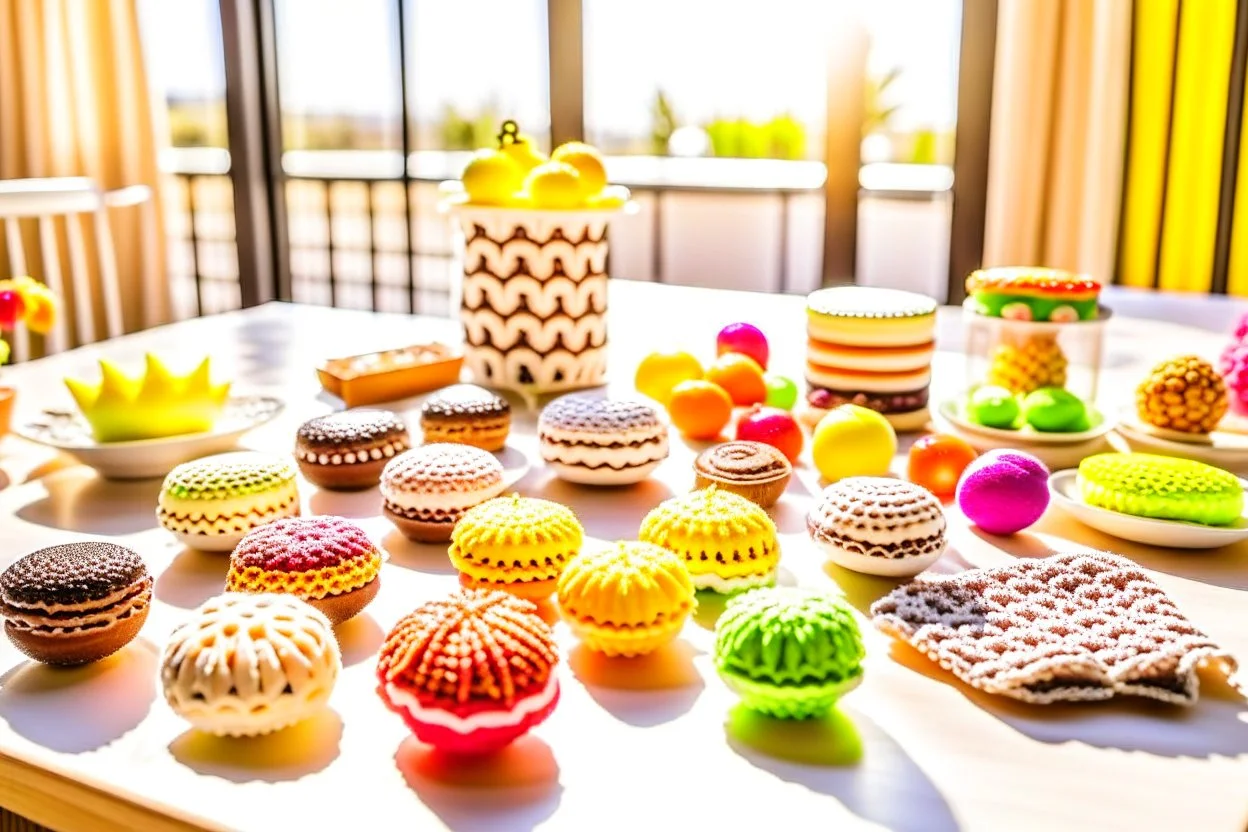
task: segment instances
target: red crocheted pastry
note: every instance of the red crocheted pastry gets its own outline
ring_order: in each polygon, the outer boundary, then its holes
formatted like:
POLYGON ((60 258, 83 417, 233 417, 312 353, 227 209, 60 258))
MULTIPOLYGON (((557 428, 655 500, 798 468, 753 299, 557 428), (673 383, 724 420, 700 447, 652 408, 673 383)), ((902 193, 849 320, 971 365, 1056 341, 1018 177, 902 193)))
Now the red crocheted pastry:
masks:
POLYGON ((445 599, 428 602, 404 618, 391 631, 381 649, 377 669, 379 694, 390 709, 400 715, 419 740, 450 753, 479 754, 501 749, 547 718, 559 700, 559 686, 554 670, 558 657, 550 627, 537 615, 536 606, 502 591, 462 590, 445 599))

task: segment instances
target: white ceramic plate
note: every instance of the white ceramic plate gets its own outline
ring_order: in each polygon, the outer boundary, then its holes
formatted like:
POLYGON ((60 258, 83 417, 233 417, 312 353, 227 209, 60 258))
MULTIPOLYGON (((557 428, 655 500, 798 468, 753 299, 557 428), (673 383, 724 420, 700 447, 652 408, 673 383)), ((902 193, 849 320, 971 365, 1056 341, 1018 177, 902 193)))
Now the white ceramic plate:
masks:
POLYGON ((939 406, 938 414, 960 431, 975 434, 1001 442, 1023 445, 1073 445, 1097 439, 1107 434, 1114 426, 1113 422, 1105 418, 1101 412, 1094 408, 1089 409, 1089 417, 1094 426, 1087 430, 1078 432, 1043 432, 1027 426, 1017 430, 1008 430, 984 426, 969 421, 962 412, 961 399, 948 399, 939 406))
POLYGON ((1189 549, 1217 548, 1248 539, 1248 507, 1238 520, 1230 526, 1209 526, 1181 521, 1139 517, 1088 505, 1083 502, 1076 483, 1077 469, 1068 469, 1052 474, 1049 480, 1050 493, 1058 505, 1081 522, 1104 533, 1137 543, 1165 547, 1189 549))
POLYGON ((1199 436, 1147 426, 1140 422, 1132 407, 1123 409, 1116 427, 1117 432, 1133 451, 1147 452, 1196 460, 1227 469, 1248 469, 1248 435, 1238 432, 1218 430, 1206 436, 1199 436))
POLYGON ((212 431, 171 437, 107 443, 99 443, 94 440, 89 424, 79 414, 60 411, 47 411, 18 425, 14 432, 22 438, 66 452, 107 479, 136 479, 162 477, 178 464, 233 448, 244 433, 268 422, 280 413, 284 405, 280 400, 266 396, 236 396, 229 399, 221 417, 212 431))

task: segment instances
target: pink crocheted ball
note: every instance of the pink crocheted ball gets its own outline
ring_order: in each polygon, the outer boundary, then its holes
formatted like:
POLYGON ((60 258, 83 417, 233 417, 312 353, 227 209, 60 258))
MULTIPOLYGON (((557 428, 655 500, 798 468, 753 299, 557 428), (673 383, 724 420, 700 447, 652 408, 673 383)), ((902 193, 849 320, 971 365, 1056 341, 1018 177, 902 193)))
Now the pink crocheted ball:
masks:
POLYGON ((1047 507, 1050 497, 1048 487, 1049 470, 1038 458, 1022 452, 1011 450, 991 450, 980 456, 965 469, 957 485, 956 500, 965 517, 990 534, 1007 535, 1023 530, 1038 520, 1047 507))
MULTIPOLYGON (((1220 356, 1218 370, 1223 377, 1230 395, 1231 410, 1240 415, 1248 417, 1248 343, 1236 342, 1229 343, 1220 356)), ((1246 325, 1241 321, 1241 326, 1246 325)))
POLYGON ((1238 320, 1232 334, 1233 341, 1237 343, 1244 341, 1248 336, 1248 313, 1244 313, 1238 320))

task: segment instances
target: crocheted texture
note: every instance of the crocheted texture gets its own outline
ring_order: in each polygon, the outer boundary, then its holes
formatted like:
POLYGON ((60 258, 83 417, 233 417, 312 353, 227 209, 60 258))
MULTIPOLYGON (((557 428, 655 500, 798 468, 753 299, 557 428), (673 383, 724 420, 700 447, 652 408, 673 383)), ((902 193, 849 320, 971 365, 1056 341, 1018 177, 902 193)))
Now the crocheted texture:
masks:
POLYGON ((1002 387, 1016 394, 1026 394, 1044 387, 1063 387, 1066 382, 1068 361, 1056 339, 1052 335, 1027 337, 1021 344, 1002 343, 994 347, 986 380, 988 385, 1002 387))
POLYGON ((26 555, 8 567, 0 577, 0 598, 6 604, 47 608, 62 605, 76 605, 102 600, 141 581, 148 576, 148 569, 138 554, 129 549, 106 542, 93 541, 49 547, 26 555))
POLYGON ((639 539, 666 548, 682 555, 698 589, 716 586, 715 578, 731 582, 735 579, 772 579, 779 560, 779 546, 775 524, 762 508, 745 498, 713 486, 668 499, 647 514, 642 523, 639 539))
POLYGON ((585 531, 570 509, 555 502, 513 495, 488 500, 474 507, 464 514, 454 528, 449 556, 456 569, 477 581, 500 583, 549 580, 557 578, 570 558, 580 551, 585 531))
POLYGON ((434 443, 416 447, 396 457, 387 464, 381 475, 381 493, 388 498, 396 493, 448 494, 488 487, 502 482, 504 468, 498 459, 489 452, 468 445, 448 443, 434 443))
POLYGON ((423 707, 437 707, 465 717, 486 710, 509 710, 521 698, 543 690, 558 660, 551 629, 537 614, 535 605, 499 591, 462 590, 448 597, 426 603, 398 622, 380 649, 377 672, 382 688, 390 684, 414 694, 423 707))
POLYGON ((849 477, 826 487, 807 517, 807 529, 814 540, 834 545, 847 552, 868 557, 897 559, 929 556, 944 550, 946 543, 946 520, 940 503, 931 492, 913 483, 887 477, 849 477))
MULTIPOLYGON (((1226 346, 1220 356, 1218 369, 1228 390, 1230 407, 1239 416, 1248 416, 1248 345, 1237 339, 1226 346)), ((1239 326, 1248 326, 1248 315, 1239 326)))
POLYGON ((1104 453, 1085 458, 1078 467, 1077 484, 1085 503, 1118 512, 1139 516, 1184 521, 1209 525, 1227 525, 1239 519, 1244 506, 1243 488, 1238 478, 1226 471, 1195 461, 1142 453, 1104 453))
POLYGON ((865 652, 859 628, 848 605, 840 598, 808 589, 792 588, 754 589, 731 600, 716 625, 715 661, 718 672, 742 697, 747 706, 780 717, 803 718, 827 712, 841 695, 860 681, 865 652))
POLYGON ((185 500, 219 500, 253 495, 276 489, 295 481, 295 469, 288 461, 274 456, 253 452, 237 452, 208 457, 177 466, 167 475, 162 488, 163 493, 173 498, 185 500))
POLYGON ((867 318, 880 319, 934 316, 937 306, 936 301, 928 296, 894 289, 850 286, 821 289, 807 296, 808 314, 842 318, 867 318))
POLYGON ((1136 408, 1140 420, 1160 428, 1183 432, 1206 434, 1214 430, 1228 408, 1228 398, 1225 383, 1210 363, 1196 356, 1189 355, 1166 360, 1155 366, 1136 391, 1136 408))
POLYGON ((953 576, 923 576, 898 588, 871 606, 873 621, 880 630, 909 643, 968 684, 983 691, 1035 703, 1108 699, 1115 695, 1135 695, 1187 706, 1198 700, 1197 667, 1206 661, 1216 662, 1229 677, 1235 673, 1237 662, 1191 624, 1142 569, 1119 555, 1099 552, 1022 560, 1005 567, 969 571, 953 576))
POLYGON ((207 601, 195 614, 172 634, 163 654, 161 676, 166 699, 173 710, 197 727, 216 734, 246 736, 273 732, 311 716, 326 705, 341 668, 340 651, 329 621, 321 613, 290 595, 229 593, 207 601))
POLYGON ((241 592, 283 592, 306 598, 320 599, 362 588, 377 577, 381 563, 381 554, 361 528, 339 517, 312 517, 279 520, 248 533, 232 553, 226 581, 226 590, 241 592))
POLYGON ((495 393, 475 385, 467 384, 457 384, 443 389, 426 401, 421 412, 422 421, 431 421, 460 420, 467 417, 486 418, 510 415, 510 405, 508 401, 495 393))
POLYGON ((599 434, 648 428, 658 430, 665 427, 655 410, 644 403, 631 401, 603 399, 585 395, 565 395, 553 401, 543 409, 539 418, 539 433, 552 429, 567 432, 599 434))
POLYGON ((782 453, 771 445, 753 441, 732 441, 716 445, 701 452, 695 460, 695 471, 706 476, 729 481, 738 485, 765 483, 791 475, 792 466, 782 453))
POLYGON ((393 457, 411 447, 410 435, 404 422, 391 411, 361 409, 338 412, 309 420, 298 429, 296 439, 296 455, 301 459, 314 464, 350 464, 375 462, 393 457))
POLYGON ((673 552, 648 543, 619 541, 599 551, 582 553, 571 559, 558 582, 557 595, 561 613, 574 631, 589 647, 611 655, 636 655, 653 650, 675 637, 696 605, 694 585, 684 561, 673 552))

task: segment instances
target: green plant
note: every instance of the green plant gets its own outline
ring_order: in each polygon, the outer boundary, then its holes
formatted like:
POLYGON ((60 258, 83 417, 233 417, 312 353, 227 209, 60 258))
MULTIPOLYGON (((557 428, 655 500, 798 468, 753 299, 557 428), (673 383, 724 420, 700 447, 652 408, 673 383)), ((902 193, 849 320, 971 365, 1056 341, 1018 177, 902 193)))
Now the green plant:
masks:
POLYGON ((886 105, 885 101, 890 88, 901 75, 901 67, 894 67, 882 75, 868 78, 865 92, 863 128, 864 136, 885 130, 889 122, 898 110, 900 105, 886 105))
POLYGON ((650 141, 652 155, 667 156, 669 152, 668 144, 672 135, 679 126, 679 119, 669 97, 662 89, 657 89, 651 111, 651 117, 652 123, 650 141))
POLYGON ((804 159, 806 150, 806 132, 804 126, 789 113, 775 117, 764 123, 756 123, 744 118, 729 119, 721 118, 711 121, 704 127, 710 139, 713 156, 739 158, 804 159))

